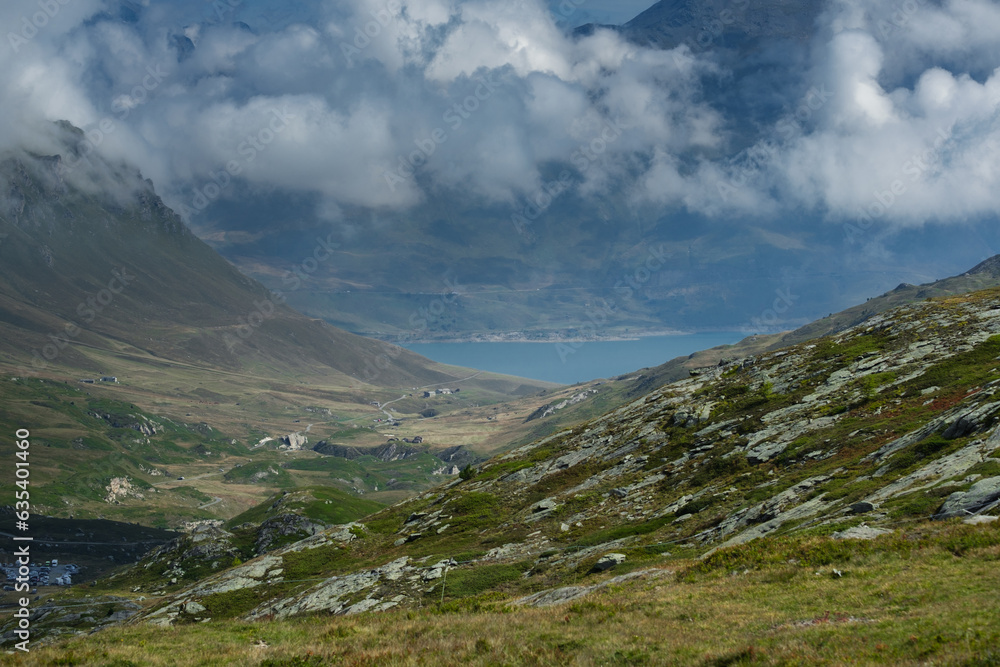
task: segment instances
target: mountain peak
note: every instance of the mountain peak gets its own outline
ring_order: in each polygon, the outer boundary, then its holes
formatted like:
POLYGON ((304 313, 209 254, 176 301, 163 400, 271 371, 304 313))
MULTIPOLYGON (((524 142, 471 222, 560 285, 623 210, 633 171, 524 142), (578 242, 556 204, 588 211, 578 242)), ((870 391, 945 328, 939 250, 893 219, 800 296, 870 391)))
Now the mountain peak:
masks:
POLYGON ((980 263, 962 275, 970 275, 987 274, 996 277, 1000 277, 1000 255, 995 255, 980 263))

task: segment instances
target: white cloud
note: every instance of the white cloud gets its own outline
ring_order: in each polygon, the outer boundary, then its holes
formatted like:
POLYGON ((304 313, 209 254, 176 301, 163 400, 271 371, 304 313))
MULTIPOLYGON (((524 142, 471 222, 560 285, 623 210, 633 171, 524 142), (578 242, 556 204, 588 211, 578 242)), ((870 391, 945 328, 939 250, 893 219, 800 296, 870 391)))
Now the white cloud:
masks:
MULTIPOLYGON (((515 202, 539 188, 553 164, 575 169, 578 195, 600 197, 622 196, 641 206, 682 207, 712 216, 772 216, 800 210, 839 220, 855 217, 900 183, 880 219, 904 225, 990 214, 1000 206, 1000 165, 993 142, 1000 141, 1000 6, 985 0, 947 0, 940 4, 917 0, 891 6, 871 0, 836 0, 822 16, 808 61, 788 64, 780 90, 797 90, 780 113, 748 129, 730 99, 714 91, 730 81, 707 49, 663 51, 632 44, 610 29, 576 38, 564 34, 540 0, 347 0, 319 3, 248 0, 217 17, 200 0, 148 4, 137 23, 94 18, 106 5, 92 0, 74 0, 19 49, 0 52, 0 99, 6 112, 0 128, 1 144, 52 145, 44 122, 65 118, 91 132, 108 118, 115 124, 97 148, 110 156, 136 162, 173 204, 188 204, 198 188, 234 160, 241 165, 237 181, 265 192, 276 189, 316 194, 324 203, 324 218, 336 218, 349 206, 404 209, 431 196, 452 193, 489 202, 515 202), (274 109, 292 114, 286 126, 249 161, 248 140, 268 127, 274 109), (579 160, 579 152, 594 142, 601 154, 579 160), (193 53, 181 58, 182 36, 196 43, 193 53), (150 68, 166 74, 151 87, 145 86, 150 68), (601 139, 609 122, 619 129, 612 140, 601 139)), ((0 8, 3 25, 17 25, 30 2, 0 8)))

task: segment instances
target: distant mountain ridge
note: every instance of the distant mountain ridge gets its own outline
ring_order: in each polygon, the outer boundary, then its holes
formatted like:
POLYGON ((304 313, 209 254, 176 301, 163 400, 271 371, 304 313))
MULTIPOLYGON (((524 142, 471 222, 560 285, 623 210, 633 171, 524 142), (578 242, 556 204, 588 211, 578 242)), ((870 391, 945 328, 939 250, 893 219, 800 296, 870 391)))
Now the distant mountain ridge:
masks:
POLYGON ((643 378, 632 393, 644 390, 648 391, 657 386, 686 377, 693 371, 714 366, 725 360, 774 350, 842 332, 890 309, 930 299, 965 294, 993 287, 1000 286, 1000 254, 985 260, 962 274, 919 285, 904 283, 881 295, 788 332, 753 335, 734 345, 714 348, 697 352, 685 357, 678 358, 656 367, 643 370, 643 378))
POLYGON ((752 0, 711 0, 707 1, 685 0, 661 0, 622 26, 622 33, 634 41, 650 44, 662 49, 671 49, 684 44, 697 51, 713 47, 757 48, 761 39, 802 41, 811 38, 814 22, 825 3, 821 0, 796 1, 792 0, 767 0, 763 2, 752 0))
POLYGON ((996 255, 985 260, 968 271, 960 275, 963 276, 972 276, 985 274, 992 278, 1000 278, 1000 255, 996 255))
MULTIPOLYGON (((189 231, 185 224, 157 196, 151 183, 127 166, 98 162, 96 168, 108 174, 120 192, 85 193, 78 185, 85 165, 69 172, 61 155, 38 156, 23 152, 4 156, 0 164, 0 333, 0 359, 29 373, 44 372, 57 365, 86 371, 94 366, 80 351, 82 347, 95 347, 236 371, 253 368, 318 375, 331 373, 344 380, 382 385, 423 384, 446 381, 455 377, 431 362, 401 348, 348 333, 294 311, 265 287, 245 276, 189 231)), ((68 155, 73 131, 65 129, 68 155)))

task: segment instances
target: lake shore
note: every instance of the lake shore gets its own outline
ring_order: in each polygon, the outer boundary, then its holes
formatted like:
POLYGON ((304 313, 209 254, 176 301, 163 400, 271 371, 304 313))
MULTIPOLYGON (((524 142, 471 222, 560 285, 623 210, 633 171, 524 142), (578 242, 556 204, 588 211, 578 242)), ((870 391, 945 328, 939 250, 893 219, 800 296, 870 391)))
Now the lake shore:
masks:
POLYGON ((688 336, 706 333, 730 333, 737 335, 750 336, 753 332, 729 331, 724 330, 708 332, 671 329, 649 329, 647 330, 613 330, 601 335, 585 336, 558 331, 546 332, 528 332, 522 331, 479 333, 470 333, 458 335, 424 336, 393 335, 377 332, 353 332, 363 336, 398 345, 450 343, 544 343, 548 344, 561 343, 619 342, 636 341, 646 338, 670 336, 688 336))
POLYGON ((598 339, 556 340, 489 340, 453 342, 432 341, 428 343, 404 342, 403 347, 437 362, 503 374, 562 384, 567 384, 613 377, 662 364, 675 358, 722 345, 734 344, 747 336, 741 332, 706 332, 705 333, 657 335, 598 339))

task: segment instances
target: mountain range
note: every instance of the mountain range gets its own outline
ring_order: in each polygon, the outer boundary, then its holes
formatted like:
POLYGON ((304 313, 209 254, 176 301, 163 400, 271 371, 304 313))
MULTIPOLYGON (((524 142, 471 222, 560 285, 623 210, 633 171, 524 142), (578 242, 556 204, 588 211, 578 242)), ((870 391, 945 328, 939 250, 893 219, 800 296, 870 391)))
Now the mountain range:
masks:
POLYGON ((73 560, 73 585, 0 597, 20 612, 0 620, 5 645, 32 635, 32 655, 0 654, 5 664, 485 664, 996 664, 1000 511, 1000 264, 993 197, 997 8, 981 1, 920 3, 661 1, 620 26, 555 24, 540 3, 231 3, 111 1, 42 8, 49 30, 28 18, 0 59, 0 98, 13 117, 0 130, 0 430, 0 457, 17 462, 18 503, 3 509, 5 541, 30 528, 33 564, 73 560), (435 363, 403 347, 417 341, 573 341, 707 330, 741 330, 745 339, 618 375, 566 386, 435 363))

